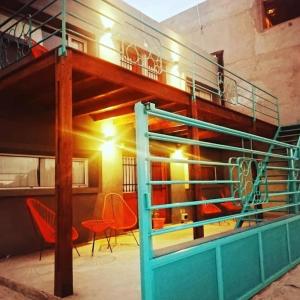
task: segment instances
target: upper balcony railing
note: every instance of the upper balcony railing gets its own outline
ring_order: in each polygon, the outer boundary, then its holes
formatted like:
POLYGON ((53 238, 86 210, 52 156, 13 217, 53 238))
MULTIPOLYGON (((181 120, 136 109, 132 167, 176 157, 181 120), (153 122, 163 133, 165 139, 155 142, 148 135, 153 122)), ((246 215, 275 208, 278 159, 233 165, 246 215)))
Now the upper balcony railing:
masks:
POLYGON ((37 56, 46 51, 60 46, 60 54, 65 55, 69 46, 101 58, 148 77, 189 92, 194 99, 201 98, 236 110, 252 117, 254 121, 260 119, 278 125, 280 121, 279 114, 278 99, 268 92, 237 75, 219 64, 217 58, 202 51, 193 45, 189 44, 174 33, 163 28, 155 22, 116 0, 83 1, 77 0, 35 0, 27 1, 23 0, 24 5, 15 13, 10 13, 8 8, 2 7, 4 12, 0 14, 0 67, 4 68, 29 55, 37 56))

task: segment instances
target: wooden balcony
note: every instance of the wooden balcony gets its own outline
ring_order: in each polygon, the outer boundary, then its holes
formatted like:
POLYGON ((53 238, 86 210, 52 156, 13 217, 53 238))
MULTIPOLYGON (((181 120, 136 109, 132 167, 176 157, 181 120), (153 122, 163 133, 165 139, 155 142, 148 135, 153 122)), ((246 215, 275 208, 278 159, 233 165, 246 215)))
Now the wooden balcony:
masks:
MULTIPOLYGON (((147 77, 106 61, 69 48, 68 55, 72 70, 72 105, 73 117, 78 124, 83 116, 88 116, 94 121, 114 118, 118 124, 134 124, 134 104, 139 101, 155 103, 159 108, 189 116, 191 116, 191 95, 184 91, 147 77)), ((0 71, 0 89, 1 101, 0 105, 2 114, 11 113, 17 117, 28 110, 36 112, 55 111, 55 71, 58 63, 57 48, 36 59, 27 57, 18 63, 0 71)), ((196 97, 198 119, 268 137, 273 137, 276 126, 258 119, 254 122, 252 118, 239 112, 235 111, 216 103, 196 97)), ((151 129, 157 131, 184 136, 188 134, 188 129, 170 122, 165 122, 159 125, 154 122, 151 129)), ((199 131, 199 139, 219 139, 222 135, 204 131, 199 131)))

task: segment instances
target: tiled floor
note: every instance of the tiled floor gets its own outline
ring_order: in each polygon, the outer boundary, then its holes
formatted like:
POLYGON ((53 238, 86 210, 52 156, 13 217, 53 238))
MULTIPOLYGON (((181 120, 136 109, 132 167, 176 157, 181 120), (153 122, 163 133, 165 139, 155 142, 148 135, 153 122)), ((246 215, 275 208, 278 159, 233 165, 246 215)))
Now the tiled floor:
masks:
MULTIPOLYGON (((94 257, 91 257, 91 244, 79 247, 80 257, 73 251, 74 275, 74 295, 67 299, 82 299, 86 300, 95 299, 111 299, 136 300, 140 299, 139 248, 136 244, 132 236, 128 234, 129 235, 118 237, 118 243, 113 246, 113 254, 107 249, 105 240, 98 240, 95 248, 96 250, 94 257)), ((39 261, 37 252, 26 256, 12 257, 1 262, 0 266, 0 275, 10 279, 48 292, 53 294, 54 260, 53 251, 44 251, 42 261, 39 261)), ((192 238, 192 230, 188 229, 176 233, 172 233, 154 238, 154 247, 159 248, 191 240, 192 238)), ((208 225, 205 229, 206 235, 209 235, 232 229, 233 223, 228 222, 220 224, 208 225)), ((112 241, 114 245, 114 238, 112 241)))
POLYGON ((10 289, 0 285, 0 299, 3 300, 28 300, 28 298, 19 293, 14 291, 10 289))
MULTIPOLYGON (((107 249, 105 240, 98 240, 96 244, 94 257, 91 257, 91 244, 79 247, 80 257, 73 251, 74 275, 74 295, 66 298, 72 300, 112 299, 135 300, 140 299, 139 264, 139 248, 131 235, 118 237, 118 243, 114 245, 114 240, 112 240, 113 246, 113 254, 107 249)), ((53 293, 54 261, 53 251, 49 250, 44 252, 42 260, 39 262, 39 253, 34 253, 29 255, 10 258, 0 261, 0 275, 23 284, 51 293, 53 293)), ((254 299, 258 300, 267 299, 285 300, 283 299, 293 300, 300 299, 300 266, 289 273, 280 280, 274 283, 254 299)), ((192 230, 188 229, 177 233, 173 233, 155 238, 154 245, 159 248, 191 240, 192 236, 192 230)), ((233 222, 223 223, 220 224, 210 225, 205 228, 206 235, 216 234, 233 228, 233 222)), ((6 300, 10 299, 23 300, 27 300, 23 296, 14 292, 10 294, 8 290, 0 286, 0 299, 6 300)))

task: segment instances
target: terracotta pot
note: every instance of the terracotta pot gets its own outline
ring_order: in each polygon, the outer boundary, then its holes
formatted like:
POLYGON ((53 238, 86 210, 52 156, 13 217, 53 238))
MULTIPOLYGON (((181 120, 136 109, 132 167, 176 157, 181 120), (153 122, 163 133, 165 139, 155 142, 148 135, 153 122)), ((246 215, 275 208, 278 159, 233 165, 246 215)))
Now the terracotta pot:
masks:
POLYGON ((152 221, 153 229, 160 229, 164 227, 165 219, 166 218, 159 217, 155 217, 151 219, 153 220, 152 221))

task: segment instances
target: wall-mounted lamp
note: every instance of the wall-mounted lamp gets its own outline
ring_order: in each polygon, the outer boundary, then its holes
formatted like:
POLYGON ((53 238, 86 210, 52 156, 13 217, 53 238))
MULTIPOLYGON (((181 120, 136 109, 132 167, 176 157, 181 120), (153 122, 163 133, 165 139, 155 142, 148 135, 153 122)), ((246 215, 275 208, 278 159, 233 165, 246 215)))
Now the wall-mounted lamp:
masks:
POLYGON ((177 149, 171 154, 171 158, 176 159, 183 159, 185 158, 181 149, 177 149))
POLYGON ((101 16, 100 17, 102 24, 103 25, 105 29, 111 29, 113 27, 114 23, 114 21, 110 18, 107 17, 103 15, 101 16))
POLYGON ((102 123, 101 127, 101 131, 105 138, 110 138, 116 135, 116 128, 112 121, 106 121, 102 123))
POLYGON ((113 140, 107 140, 102 143, 100 147, 100 151, 101 151, 103 155, 108 156, 110 156, 114 154, 116 147, 115 141, 113 140))
POLYGON ((102 153, 102 154, 106 156, 106 157, 111 156, 115 154, 116 147, 115 138, 114 138, 116 134, 116 128, 111 120, 107 120, 109 121, 104 121, 101 125, 101 132, 104 138, 104 140, 102 144, 100 145, 99 149, 102 153))

